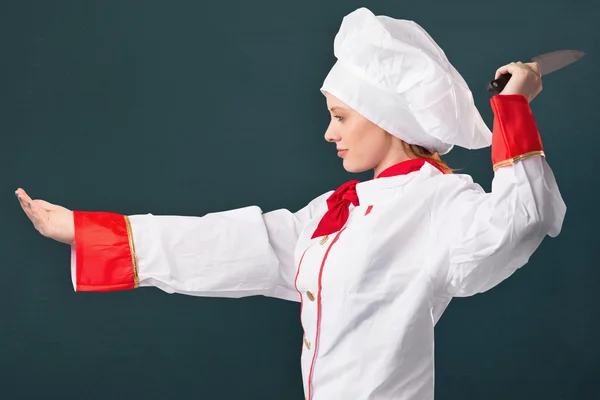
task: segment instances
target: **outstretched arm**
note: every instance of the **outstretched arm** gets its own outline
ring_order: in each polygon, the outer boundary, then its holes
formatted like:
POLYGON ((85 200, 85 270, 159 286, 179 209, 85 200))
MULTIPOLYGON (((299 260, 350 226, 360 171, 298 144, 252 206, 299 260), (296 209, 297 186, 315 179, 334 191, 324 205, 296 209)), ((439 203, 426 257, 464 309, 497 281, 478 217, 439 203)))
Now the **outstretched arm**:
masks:
POLYGON ((294 213, 284 209, 263 213, 259 207, 253 206, 210 214, 200 217, 140 215, 127 216, 114 213, 73 211, 39 200, 32 200, 21 188, 17 193, 23 208, 38 230, 43 235, 72 245, 71 270, 75 291, 103 291, 126 290, 146 286, 154 286, 170 293, 220 297, 238 297, 261 295, 296 301, 300 300, 293 284, 296 270, 294 251, 299 233, 309 221, 325 212, 327 193, 319 196, 302 209, 294 213))

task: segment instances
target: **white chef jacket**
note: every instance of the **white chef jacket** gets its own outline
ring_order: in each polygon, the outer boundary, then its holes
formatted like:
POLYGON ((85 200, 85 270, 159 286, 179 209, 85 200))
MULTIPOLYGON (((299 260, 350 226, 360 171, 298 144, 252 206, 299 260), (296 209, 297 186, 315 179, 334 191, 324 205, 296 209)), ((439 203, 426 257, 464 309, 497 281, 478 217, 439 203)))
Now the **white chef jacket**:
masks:
MULTIPOLYGON (((491 193, 486 193, 465 174, 444 174, 427 162, 416 172, 361 182, 355 187, 361 205, 350 205, 350 216, 342 229, 328 236, 310 239, 327 207, 326 200, 332 192, 323 193, 297 212, 282 209, 264 213, 257 205, 198 217, 139 215, 128 216, 128 226, 136 272, 136 287, 154 286, 169 293, 228 298, 262 295, 301 303, 301 322, 304 332, 301 366, 305 395, 311 400, 351 399, 356 400, 426 400, 434 398, 434 326, 454 296, 468 296, 485 291, 497 285, 526 263, 546 235, 557 236, 561 228, 566 208, 545 157, 533 156, 496 170, 491 193)), ((72 265, 74 285, 78 275, 77 259, 82 253, 73 248, 72 265)))

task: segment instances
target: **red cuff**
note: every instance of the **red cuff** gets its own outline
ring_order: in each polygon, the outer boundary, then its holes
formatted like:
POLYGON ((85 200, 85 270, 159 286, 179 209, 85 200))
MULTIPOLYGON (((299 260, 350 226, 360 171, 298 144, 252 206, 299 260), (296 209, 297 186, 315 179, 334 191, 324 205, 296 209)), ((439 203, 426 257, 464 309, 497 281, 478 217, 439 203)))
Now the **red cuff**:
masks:
POLYGON ((506 166, 511 165, 518 161, 531 157, 538 156, 544 156, 543 148, 540 135, 528 101, 523 95, 496 95, 491 98, 491 104, 494 114, 494 121, 492 143, 492 161, 494 170, 506 166))
POLYGON ((76 266, 76 291, 92 291, 96 292, 122 290, 137 288, 139 284, 134 246, 128 217, 119 214, 100 212, 86 212, 74 211, 76 266))

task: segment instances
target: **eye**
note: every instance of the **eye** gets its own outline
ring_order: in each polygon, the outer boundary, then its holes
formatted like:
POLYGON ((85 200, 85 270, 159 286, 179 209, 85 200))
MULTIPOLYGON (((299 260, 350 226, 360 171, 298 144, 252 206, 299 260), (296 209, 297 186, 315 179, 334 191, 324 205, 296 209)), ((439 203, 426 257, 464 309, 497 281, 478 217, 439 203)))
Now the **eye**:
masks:
POLYGON ((343 117, 341 116, 334 115, 334 119, 335 118, 339 121, 341 122, 343 119, 343 117))

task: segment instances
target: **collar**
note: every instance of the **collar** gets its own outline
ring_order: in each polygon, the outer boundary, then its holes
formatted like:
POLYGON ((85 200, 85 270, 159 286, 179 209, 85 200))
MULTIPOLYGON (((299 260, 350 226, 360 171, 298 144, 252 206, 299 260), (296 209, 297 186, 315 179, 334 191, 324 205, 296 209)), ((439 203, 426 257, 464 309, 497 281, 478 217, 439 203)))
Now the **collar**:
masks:
POLYGON ((428 159, 420 158, 415 159, 411 159, 403 161, 392 166, 387 168, 374 178, 375 179, 388 177, 400 175, 405 175, 410 173, 421 169, 426 162, 430 164, 442 172, 443 172, 436 163, 428 159))
POLYGON ((381 196, 383 190, 387 193, 403 193, 409 182, 418 182, 438 174, 444 174, 444 171, 439 168, 436 163, 427 159, 420 158, 407 160, 394 165, 386 169, 374 178, 370 180, 361 182, 356 185, 356 191, 361 204, 368 205, 377 201, 381 196))
MULTIPOLYGON (((440 170, 435 168, 435 164, 425 159, 411 159, 397 164, 385 170, 374 179, 366 182, 360 182, 356 180, 349 181, 342 185, 328 197, 327 202, 328 209, 321 219, 313 233, 312 238, 327 235, 340 230, 345 224, 349 216, 350 208, 374 202, 380 195, 381 189, 401 187, 401 193, 404 190, 402 180, 406 182, 413 179, 418 175, 423 179, 436 171, 439 175, 440 170), (416 174, 410 173, 415 171, 420 171, 416 174), (425 174, 420 172, 425 170, 425 174)), ((395 194, 399 191, 395 189, 391 195, 395 194)))

